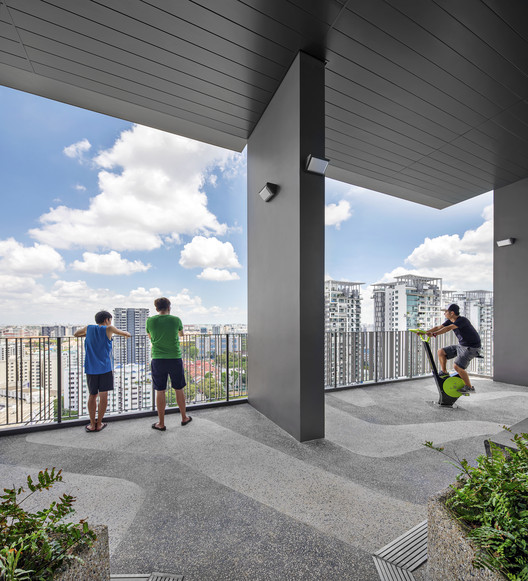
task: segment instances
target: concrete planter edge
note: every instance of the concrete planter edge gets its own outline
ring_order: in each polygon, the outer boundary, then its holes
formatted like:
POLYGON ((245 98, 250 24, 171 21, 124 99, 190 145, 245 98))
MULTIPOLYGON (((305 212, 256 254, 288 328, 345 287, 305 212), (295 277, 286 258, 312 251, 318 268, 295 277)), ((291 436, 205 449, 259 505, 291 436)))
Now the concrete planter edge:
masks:
POLYGON ((453 492, 451 488, 447 488, 430 498, 428 502, 428 548, 427 581, 443 581, 447 579, 499 581, 506 581, 503 575, 484 569, 477 569, 473 567, 472 562, 478 549, 467 536, 467 531, 460 522, 456 520, 445 506, 445 502, 453 492))

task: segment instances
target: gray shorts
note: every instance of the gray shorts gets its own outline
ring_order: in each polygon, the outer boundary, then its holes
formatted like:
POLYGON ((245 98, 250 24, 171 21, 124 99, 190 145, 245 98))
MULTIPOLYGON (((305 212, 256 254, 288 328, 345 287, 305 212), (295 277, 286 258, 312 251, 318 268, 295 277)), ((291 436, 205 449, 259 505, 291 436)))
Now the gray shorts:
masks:
POLYGON ((456 357, 454 363, 465 370, 473 358, 478 357, 480 353, 480 349, 478 348, 461 346, 462 345, 453 345, 442 348, 446 355, 447 359, 452 359, 456 357))

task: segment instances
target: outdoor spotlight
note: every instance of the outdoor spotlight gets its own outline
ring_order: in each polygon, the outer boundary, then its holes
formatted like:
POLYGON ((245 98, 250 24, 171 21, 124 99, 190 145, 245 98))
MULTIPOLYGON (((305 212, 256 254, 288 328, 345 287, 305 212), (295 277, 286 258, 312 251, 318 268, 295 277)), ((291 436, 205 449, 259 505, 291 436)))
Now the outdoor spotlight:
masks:
POLYGON ((267 182, 264 186, 259 193, 260 197, 266 202, 270 201, 277 193, 279 189, 279 186, 275 184, 267 182))
POLYGON ((514 242, 517 240, 514 238, 509 238, 501 240, 500 240, 496 242, 497 246, 500 247, 506 246, 514 244, 514 242))
POLYGON ((306 171, 324 176, 328 165, 330 161, 324 158, 318 158, 313 156, 309 154, 306 160, 306 168, 305 166, 306 171))

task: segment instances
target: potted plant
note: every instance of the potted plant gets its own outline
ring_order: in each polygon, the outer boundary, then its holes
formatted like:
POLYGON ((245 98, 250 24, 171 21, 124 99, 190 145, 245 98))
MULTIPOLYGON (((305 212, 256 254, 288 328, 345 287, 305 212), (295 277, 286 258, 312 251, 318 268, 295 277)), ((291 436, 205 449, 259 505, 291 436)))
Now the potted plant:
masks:
POLYGON ((0 505, 0 581, 46 581, 53 578, 57 573, 73 564, 81 561, 80 553, 93 545, 97 538, 95 533, 83 519, 76 523, 64 522, 65 517, 74 513, 73 505, 75 497, 65 494, 47 508, 33 513, 25 510, 21 505, 35 493, 50 489, 54 483, 62 481, 62 471, 53 469, 40 471, 36 482, 28 475, 27 480, 27 487, 4 489, 0 505))
POLYGON ((491 456, 481 455, 476 460, 476 466, 472 466, 465 460, 460 460, 445 453, 444 448, 434 446, 432 442, 425 442, 426 446, 448 456, 453 464, 461 470, 454 484, 431 500, 428 507, 429 541, 429 579, 455 578, 507 579, 511 581, 528 581, 528 434, 517 434, 512 437, 516 449, 505 451, 492 444, 491 456), (466 573, 461 572, 465 566, 466 573))

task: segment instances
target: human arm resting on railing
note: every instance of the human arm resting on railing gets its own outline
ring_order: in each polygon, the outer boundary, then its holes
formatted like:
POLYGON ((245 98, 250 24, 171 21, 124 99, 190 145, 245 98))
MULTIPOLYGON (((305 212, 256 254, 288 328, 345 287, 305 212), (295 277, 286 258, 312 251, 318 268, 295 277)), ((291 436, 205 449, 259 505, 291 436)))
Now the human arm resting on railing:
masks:
POLYGON ((74 337, 86 337, 87 327, 82 327, 84 328, 79 329, 74 332, 74 337))
POLYGON ((106 331, 108 339, 111 339, 113 334, 126 337, 126 338, 130 338, 132 336, 129 332, 121 330, 112 325, 110 325, 106 327, 106 331))

